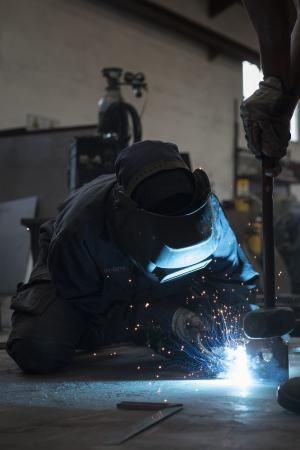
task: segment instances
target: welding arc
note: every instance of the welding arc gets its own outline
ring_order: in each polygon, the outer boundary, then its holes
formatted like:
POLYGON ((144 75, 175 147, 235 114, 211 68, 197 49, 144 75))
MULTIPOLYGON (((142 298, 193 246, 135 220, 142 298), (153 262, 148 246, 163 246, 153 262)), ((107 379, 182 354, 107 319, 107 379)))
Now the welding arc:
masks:
POLYGON ((273 204, 274 169, 275 164, 273 160, 264 156, 262 159, 262 205, 263 227, 263 273, 264 295, 264 307, 248 313, 244 319, 244 331, 247 337, 254 339, 262 339, 266 338, 279 337, 293 330, 295 323, 295 316, 293 310, 287 307, 275 307, 275 269, 274 246, 273 204))

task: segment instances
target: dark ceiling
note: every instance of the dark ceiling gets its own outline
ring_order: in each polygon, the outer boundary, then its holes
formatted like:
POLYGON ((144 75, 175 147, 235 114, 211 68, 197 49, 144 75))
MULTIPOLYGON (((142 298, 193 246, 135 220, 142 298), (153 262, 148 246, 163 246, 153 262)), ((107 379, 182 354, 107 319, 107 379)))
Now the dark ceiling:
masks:
POLYGON ((209 0, 208 3, 208 13, 211 18, 213 18, 218 15, 231 6, 236 3, 241 3, 240 0, 209 0))

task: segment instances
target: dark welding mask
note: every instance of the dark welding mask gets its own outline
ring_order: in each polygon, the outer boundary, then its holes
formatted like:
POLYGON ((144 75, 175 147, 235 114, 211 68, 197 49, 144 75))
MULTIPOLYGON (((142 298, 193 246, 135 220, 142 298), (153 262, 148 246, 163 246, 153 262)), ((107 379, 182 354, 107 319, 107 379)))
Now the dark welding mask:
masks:
POLYGON ((124 251, 135 264, 147 274, 162 283, 166 282, 204 268, 212 259, 212 255, 217 247, 219 239, 216 212, 212 204, 212 196, 209 181, 205 171, 198 169, 191 174, 194 185, 194 195, 185 210, 175 215, 166 215, 148 211, 139 207, 137 203, 127 194, 121 186, 116 189, 115 196, 115 222, 119 243, 124 251))

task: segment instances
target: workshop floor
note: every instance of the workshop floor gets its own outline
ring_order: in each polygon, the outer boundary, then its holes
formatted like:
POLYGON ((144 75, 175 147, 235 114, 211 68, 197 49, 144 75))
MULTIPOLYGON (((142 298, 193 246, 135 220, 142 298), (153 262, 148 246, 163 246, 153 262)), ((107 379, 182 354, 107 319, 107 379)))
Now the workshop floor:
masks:
POLYGON ((108 448, 141 449, 193 449, 198 450, 243 449, 291 449, 300 448, 300 417, 289 413, 279 407, 276 402, 276 384, 258 382, 255 386, 240 388, 223 380, 193 380, 177 372, 164 370, 162 362, 145 349, 125 346, 106 350, 99 354, 78 356, 73 365, 61 373, 50 376, 24 376, 4 351, 0 349, 0 448, 4 450, 18 449, 53 450, 94 450, 108 448), (181 402, 184 406, 182 411, 121 445, 108 447, 107 443, 121 435, 144 418, 154 413, 147 412, 116 410, 116 403, 123 401, 158 401, 181 402))

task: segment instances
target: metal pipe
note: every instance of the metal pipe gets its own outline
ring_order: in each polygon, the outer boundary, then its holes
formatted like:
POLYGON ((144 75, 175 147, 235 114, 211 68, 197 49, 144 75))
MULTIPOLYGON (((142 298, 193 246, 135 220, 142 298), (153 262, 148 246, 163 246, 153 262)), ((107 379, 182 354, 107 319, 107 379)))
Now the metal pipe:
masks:
POLYGON ((274 236, 273 213, 273 194, 274 178, 267 172, 270 166, 268 158, 263 158, 262 163, 262 205, 263 227, 263 263, 264 275, 263 279, 264 289, 264 306, 267 308, 271 308, 275 306, 275 269, 274 246, 274 236))

